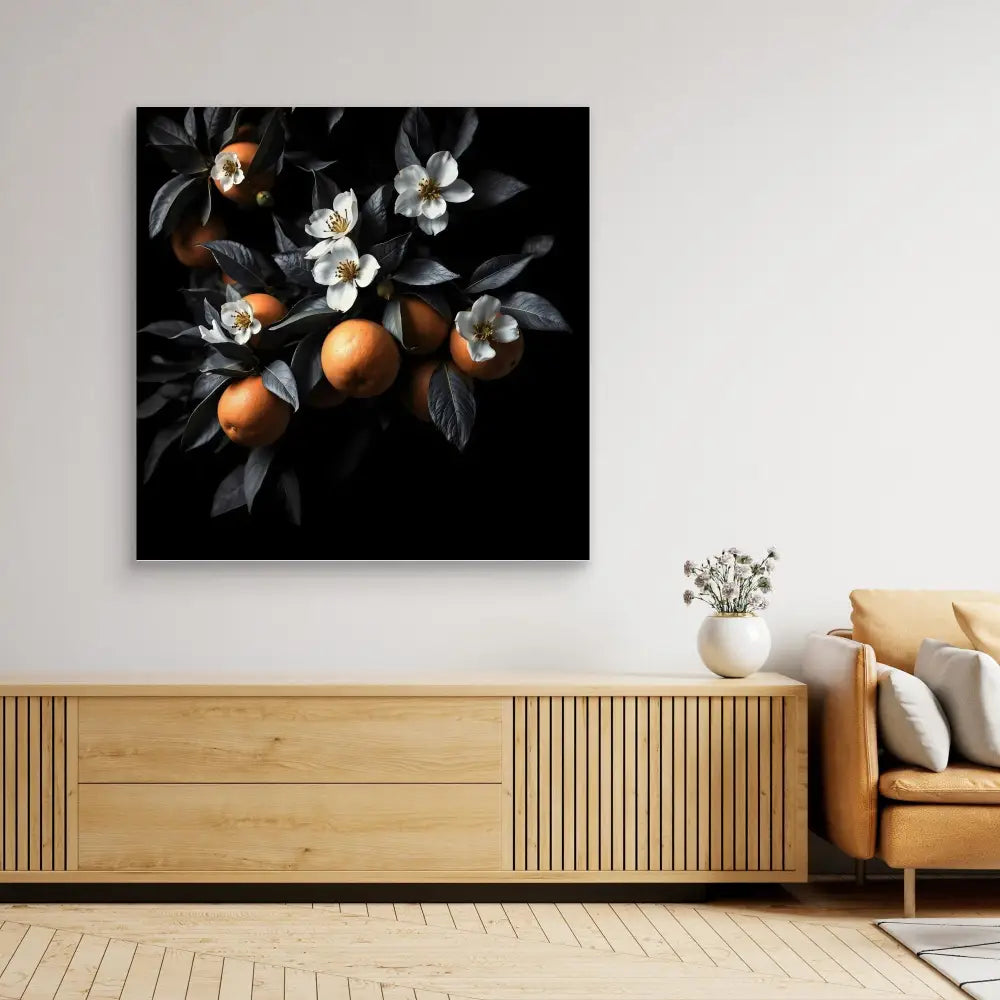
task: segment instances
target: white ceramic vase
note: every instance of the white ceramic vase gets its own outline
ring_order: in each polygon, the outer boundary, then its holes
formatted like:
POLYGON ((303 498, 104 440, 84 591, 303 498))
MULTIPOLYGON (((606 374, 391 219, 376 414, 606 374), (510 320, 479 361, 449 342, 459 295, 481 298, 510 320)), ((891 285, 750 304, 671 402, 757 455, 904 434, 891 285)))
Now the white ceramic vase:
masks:
POLYGON ((698 652, 705 665, 717 675, 727 678, 741 678, 751 675, 764 665, 770 652, 771 640, 768 626, 764 620, 752 614, 732 614, 720 613, 705 618, 698 632, 698 652))

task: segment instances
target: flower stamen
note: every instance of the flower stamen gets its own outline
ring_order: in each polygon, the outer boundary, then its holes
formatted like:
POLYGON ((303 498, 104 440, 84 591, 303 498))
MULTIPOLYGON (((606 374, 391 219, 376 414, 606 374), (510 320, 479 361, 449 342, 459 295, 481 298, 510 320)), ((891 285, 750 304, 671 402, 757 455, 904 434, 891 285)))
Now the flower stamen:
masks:
POLYGON ((494 329, 492 321, 487 321, 473 324, 473 333, 476 340, 484 342, 489 342, 493 339, 494 333, 494 329))
POLYGON ((358 275, 360 266, 359 261, 347 259, 338 263, 336 270, 336 275, 339 280, 345 282, 351 282, 355 281, 358 275))
POLYGON ((225 175, 230 176, 234 176, 240 168, 239 162, 234 159, 226 159, 222 165, 222 169, 225 175))
POLYGON ((350 228, 349 221, 346 215, 334 210, 331 217, 327 219, 327 226, 330 232, 336 234, 345 234, 350 228))
POLYGON ((233 323, 238 330, 244 331, 250 328, 253 322, 253 314, 247 311, 237 311, 233 317, 233 323))
POLYGON ((441 189, 437 182, 428 176, 419 182, 418 189, 418 195, 422 201, 432 201, 441 197, 441 189))

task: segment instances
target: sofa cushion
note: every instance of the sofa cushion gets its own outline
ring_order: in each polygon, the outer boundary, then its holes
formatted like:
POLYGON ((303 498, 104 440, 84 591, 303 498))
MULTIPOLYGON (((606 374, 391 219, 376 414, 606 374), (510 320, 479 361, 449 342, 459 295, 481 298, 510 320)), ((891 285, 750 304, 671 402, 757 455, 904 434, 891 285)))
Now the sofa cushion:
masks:
POLYGON ((955 749, 969 761, 992 767, 1000 767, 1000 665, 987 654, 979 651, 957 648, 936 640, 928 639, 920 646, 914 673, 932 690, 945 711, 949 724, 955 749))
POLYGON ((853 640, 873 646, 877 662, 912 672, 919 647, 924 638, 932 637, 957 647, 970 648, 970 644, 955 618, 952 602, 987 602, 1000 604, 1000 594, 980 591, 859 590, 851 592, 853 640))
POLYGON ((923 681, 908 672, 879 664, 876 668, 878 676, 878 735, 883 746, 901 762, 937 772, 943 771, 948 765, 951 743, 951 735, 945 714, 935 695, 923 681))
POLYGON ((953 607, 957 622, 974 649, 987 653, 996 660, 1000 661, 1000 604, 988 602, 954 602, 953 607))
POLYGON ((940 772, 930 772, 922 769, 900 768, 887 771, 880 776, 879 790, 884 797, 899 801, 921 803, 984 804, 1000 804, 1000 770, 962 762, 952 765, 940 772))

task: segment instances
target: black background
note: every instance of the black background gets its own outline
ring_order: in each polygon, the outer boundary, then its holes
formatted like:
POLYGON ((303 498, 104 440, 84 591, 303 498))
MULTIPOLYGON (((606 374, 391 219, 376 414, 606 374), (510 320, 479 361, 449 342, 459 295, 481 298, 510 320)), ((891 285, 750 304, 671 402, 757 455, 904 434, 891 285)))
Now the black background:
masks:
MULTIPOLYGON (((332 410, 300 409, 282 440, 279 462, 294 465, 302 486, 303 526, 295 527, 283 517, 270 474, 251 516, 245 508, 213 518, 208 515, 217 484, 247 453, 234 444, 215 454, 210 446, 183 453, 173 444, 148 484, 141 484, 143 462, 154 432, 182 414, 174 409, 138 422, 137 558, 186 559, 577 560, 589 556, 589 116, 586 108, 479 108, 480 124, 472 145, 459 159, 460 177, 473 182, 479 169, 502 170, 531 186, 501 206, 479 211, 451 206, 449 227, 436 237, 414 236, 438 259, 465 278, 483 259, 520 250, 525 237, 552 233, 556 244, 548 256, 534 261, 501 294, 522 288, 545 296, 563 313, 573 333, 526 331, 523 362, 508 377, 476 384, 477 420, 468 449, 461 454, 431 425, 422 424, 397 407, 387 429, 374 420, 372 405, 352 400, 332 410), (350 474, 342 479, 359 428, 371 428, 369 442, 350 474)), ((343 189, 354 187, 361 203, 374 187, 395 177, 393 146, 404 109, 349 109, 328 137, 319 110, 296 109, 296 136, 287 144, 339 161, 325 172, 343 189)), ((176 261, 165 238, 149 239, 146 224, 151 198, 171 172, 145 138, 147 121, 161 113, 181 122, 185 108, 138 109, 137 326, 161 319, 187 319, 191 315, 177 289, 191 286, 191 273, 176 261)), ((268 252, 275 250, 270 210, 239 210, 214 193, 214 211, 225 215, 229 238, 268 252)), ((283 220, 301 219, 310 209, 311 176, 286 164, 274 187, 275 211, 283 220)), ((140 368, 151 352, 170 356, 174 344, 140 333, 137 352, 140 368)), ((447 115, 445 109, 427 109, 438 135, 447 115)), ((411 222, 395 216, 389 234, 404 230, 411 222)), ((380 300, 365 315, 381 318, 380 300)), ((139 400, 155 386, 139 384, 139 400)))

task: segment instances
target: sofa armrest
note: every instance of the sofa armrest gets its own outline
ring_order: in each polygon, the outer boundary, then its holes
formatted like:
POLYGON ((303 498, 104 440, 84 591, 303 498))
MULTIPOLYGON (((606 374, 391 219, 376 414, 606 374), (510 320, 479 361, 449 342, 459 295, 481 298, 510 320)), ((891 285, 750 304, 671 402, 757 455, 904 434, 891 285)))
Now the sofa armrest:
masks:
POLYGON ((878 773, 876 715, 876 673, 874 652, 871 647, 840 637, 813 634, 808 640, 804 665, 804 678, 808 686, 809 707, 810 779, 810 826, 854 859, 869 859, 875 855, 878 817, 878 773))

